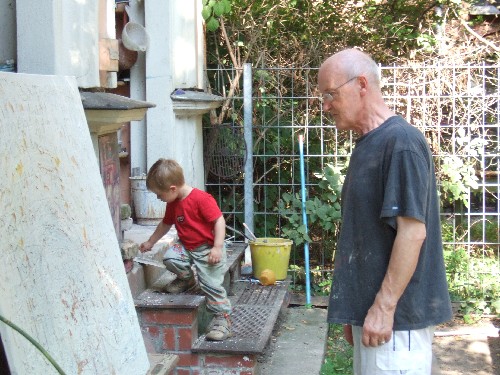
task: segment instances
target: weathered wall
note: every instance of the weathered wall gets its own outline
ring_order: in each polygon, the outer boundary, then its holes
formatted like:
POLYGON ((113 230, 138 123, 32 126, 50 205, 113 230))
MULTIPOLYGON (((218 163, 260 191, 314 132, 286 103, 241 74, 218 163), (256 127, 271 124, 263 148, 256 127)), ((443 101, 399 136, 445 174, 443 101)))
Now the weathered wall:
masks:
MULTIPOLYGON (((33 336, 68 374, 145 374, 149 366, 147 357, 111 218, 75 79, 62 77, 0 73, 0 238, 0 251, 2 258, 0 265, 0 315, 12 321, 33 336)), ((52 374, 56 371, 29 342, 11 329, 0 323, 0 333, 4 342, 10 366, 15 374, 52 374)))

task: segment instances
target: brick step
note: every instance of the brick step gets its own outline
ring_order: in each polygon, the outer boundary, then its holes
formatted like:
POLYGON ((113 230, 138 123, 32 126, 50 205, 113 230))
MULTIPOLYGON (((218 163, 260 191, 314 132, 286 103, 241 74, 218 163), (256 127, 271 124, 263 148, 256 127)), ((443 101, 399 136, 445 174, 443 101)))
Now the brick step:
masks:
POLYGON ((172 374, 178 375, 209 368, 212 374, 225 374, 246 375, 255 373, 258 354, 262 353, 271 335, 281 308, 286 306, 289 299, 288 282, 278 285, 265 287, 254 283, 236 283, 235 288, 236 295, 231 297, 234 307, 232 316, 234 337, 222 342, 209 342, 204 339, 205 328, 201 329, 199 323, 208 315, 205 309, 205 297, 197 295, 160 293, 156 291, 146 290, 135 300, 142 332, 148 351, 156 353, 171 354, 179 357, 176 367, 172 374))
POLYGON ((194 368, 204 368, 198 355, 191 353, 191 347, 199 335, 198 328, 198 317, 205 306, 205 297, 197 295, 177 294, 171 294, 159 292, 148 289, 135 298, 135 303, 142 334, 148 352, 159 354, 172 354, 178 356, 178 362, 173 374, 183 373, 177 369, 194 368))
MULTIPOLYGON (((134 298, 143 337, 148 352, 175 355, 178 359, 177 365, 171 373, 175 375, 201 373, 209 370, 211 374, 223 374, 246 375, 253 374, 257 362, 254 355, 246 354, 194 353, 192 347, 201 334, 205 333, 207 325, 212 316, 206 311, 205 296, 193 294, 169 294, 147 289, 134 298)), ((231 286, 229 294, 234 294, 239 290, 240 266, 246 247, 245 243, 228 246, 228 254, 227 271, 225 283, 231 286)), ((231 300, 237 296, 230 295, 231 300)))

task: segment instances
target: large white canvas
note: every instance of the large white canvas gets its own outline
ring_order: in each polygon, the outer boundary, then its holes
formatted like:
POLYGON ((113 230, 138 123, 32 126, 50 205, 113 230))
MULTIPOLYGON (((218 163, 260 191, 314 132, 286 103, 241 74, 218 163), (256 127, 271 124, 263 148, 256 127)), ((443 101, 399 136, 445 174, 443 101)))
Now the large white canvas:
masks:
MULTIPOLYGON (((122 260, 75 78, 7 73, 0 73, 0 211, 0 315, 14 322, 41 344, 67 374, 145 374, 149 367, 147 356, 122 260)), ((0 331, 10 365, 14 374, 52 374, 57 372, 35 347, 19 334, 0 322, 0 331)))

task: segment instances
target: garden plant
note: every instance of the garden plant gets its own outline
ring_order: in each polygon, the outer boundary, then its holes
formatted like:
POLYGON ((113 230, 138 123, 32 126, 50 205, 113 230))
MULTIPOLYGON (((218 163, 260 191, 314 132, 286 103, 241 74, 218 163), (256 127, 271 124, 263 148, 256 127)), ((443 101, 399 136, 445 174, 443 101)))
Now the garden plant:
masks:
MULTIPOLYGON (((214 139, 221 124, 230 124, 243 135, 243 65, 252 63, 252 126, 255 229, 257 236, 287 237, 295 241, 290 270, 295 291, 304 289, 303 243, 308 241, 311 251, 312 292, 317 295, 328 295, 340 220, 340 193, 344 174, 354 143, 352 134, 337 132, 332 121, 323 116, 316 86, 316 74, 319 63, 333 53, 346 47, 356 46, 370 53, 380 63, 383 88, 393 107, 426 135, 435 159, 442 216, 442 231, 450 294, 466 321, 480 314, 500 314, 500 293, 498 283, 500 272, 499 183, 499 121, 498 108, 500 85, 498 77, 500 45, 497 38, 497 27, 488 16, 471 16, 469 12, 472 1, 447 0, 429 1, 372 0, 364 1, 204 0, 203 16, 207 22, 207 80, 210 90, 227 98, 224 105, 205 118, 206 140, 214 139), (302 222, 299 165, 296 140, 298 134, 307 134, 306 157, 308 234, 302 222)), ((226 180, 208 173, 207 187, 218 199, 223 211, 239 227, 244 220, 243 211, 244 194, 242 173, 226 180)), ((349 353, 346 347, 347 359, 332 364, 337 374, 349 373, 349 353)), ((337 327, 332 327, 332 336, 337 335, 337 327)))

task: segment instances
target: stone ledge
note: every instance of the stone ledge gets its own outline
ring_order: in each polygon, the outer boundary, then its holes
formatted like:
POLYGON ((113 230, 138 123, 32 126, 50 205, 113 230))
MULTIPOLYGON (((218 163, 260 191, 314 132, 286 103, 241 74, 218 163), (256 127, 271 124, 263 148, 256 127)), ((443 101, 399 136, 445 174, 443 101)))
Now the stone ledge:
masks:
POLYGON ((176 355, 167 353, 167 354, 148 353, 148 356, 150 364, 150 368, 146 375, 167 375, 171 373, 171 372, 176 366, 180 358, 176 355))
POLYGON ((205 303, 205 296, 184 294, 174 294, 158 292, 148 289, 147 289, 135 298, 134 302, 137 308, 166 309, 195 309, 205 303))

